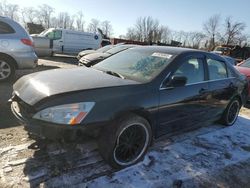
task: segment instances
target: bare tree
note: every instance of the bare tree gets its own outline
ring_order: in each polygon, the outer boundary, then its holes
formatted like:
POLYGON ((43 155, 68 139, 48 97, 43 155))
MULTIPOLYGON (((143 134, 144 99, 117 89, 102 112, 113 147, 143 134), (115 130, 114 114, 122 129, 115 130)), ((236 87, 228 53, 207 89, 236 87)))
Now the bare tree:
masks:
POLYGON ((233 44, 237 43, 237 39, 242 35, 242 30, 243 32, 246 26, 245 23, 241 22, 237 22, 237 21, 234 22, 231 17, 227 17, 225 20, 225 40, 227 45, 229 44, 233 44))
POLYGON ((218 33, 219 33, 220 15, 214 15, 208 19, 203 25, 203 29, 205 33, 209 39, 210 43, 209 48, 211 49, 215 47, 215 38, 218 33))
POLYGON ((76 15, 76 22, 77 30, 84 31, 84 25, 85 23, 83 18, 84 18, 83 12, 81 11, 79 11, 76 15))
MULTIPOLYGON (((156 19, 151 18, 153 17, 145 17, 143 18, 139 18, 137 21, 136 26, 137 28, 141 28, 142 30, 142 40, 145 42, 157 42, 153 40, 155 39, 153 38, 157 38, 157 37, 153 35, 157 35, 156 33, 158 30, 159 25, 159 21, 156 19)), ((139 33, 139 30, 138 31, 139 33)))
POLYGON ((164 31, 164 27, 159 25, 159 21, 156 19, 151 18, 153 17, 139 17, 136 21, 134 27, 128 29, 127 36, 129 38, 134 38, 139 41, 151 43, 152 42, 156 42, 161 41, 162 36, 164 31))
POLYGON ((126 37, 128 40, 138 40, 136 30, 135 32, 135 28, 128 28, 127 32, 126 37))
POLYGON ((250 38, 250 36, 246 34, 240 34, 237 38, 237 42, 240 46, 244 47, 242 46, 247 46, 248 42, 248 41, 250 38))
POLYGON ((177 41, 181 43, 182 43, 183 46, 189 46, 189 39, 190 33, 188 32, 182 31, 183 30, 179 31, 172 31, 172 40, 177 41))
POLYGON ((38 13, 40 18, 40 22, 42 22, 44 24, 45 28, 49 28, 50 26, 50 22, 51 16, 54 11, 54 10, 55 9, 50 6, 46 4, 41 5, 39 6, 39 10, 38 13))
POLYGON ((18 21, 19 17, 18 14, 19 6, 16 4, 7 3, 7 1, 2 1, 4 2, 0 2, 0 15, 2 15, 8 17, 17 21, 18 21))
POLYGON ((75 20, 74 14, 73 16, 72 14, 69 18, 67 27, 68 29, 75 30, 74 24, 75 20))
POLYGON ((65 18, 69 15, 65 12, 60 12, 58 15, 58 19, 57 17, 58 21, 58 27, 62 28, 66 28, 66 24, 64 23, 67 21, 64 21, 68 18, 65 18))
POLYGON ((112 25, 111 25, 110 21, 105 20, 105 22, 104 20, 101 24, 101 30, 102 30, 104 35, 106 35, 106 37, 110 37, 112 35, 113 29, 112 25))
POLYGON ((97 30, 100 25, 100 21, 96 19, 91 19, 91 21, 88 26, 88 30, 87 28, 88 32, 97 32, 97 30))
POLYGON ((205 39, 206 35, 200 32, 190 32, 190 45, 192 48, 196 48, 199 49, 200 47, 200 45, 203 39, 205 39))
POLYGON ((74 25, 73 27, 74 21, 74 16, 69 15, 67 12, 60 12, 58 15, 58 27, 66 29, 74 29, 74 25))
POLYGON ((52 18, 51 16, 50 22, 50 26, 54 28, 60 27, 59 26, 58 18, 54 16, 52 18))
POLYGON ((161 42, 166 43, 170 43, 171 39, 171 30, 166 26, 162 26, 162 29, 161 42))
POLYGON ((37 11, 32 7, 26 7, 22 9, 21 8, 22 19, 24 24, 29 23, 34 23, 37 17, 37 13, 36 15, 37 11))

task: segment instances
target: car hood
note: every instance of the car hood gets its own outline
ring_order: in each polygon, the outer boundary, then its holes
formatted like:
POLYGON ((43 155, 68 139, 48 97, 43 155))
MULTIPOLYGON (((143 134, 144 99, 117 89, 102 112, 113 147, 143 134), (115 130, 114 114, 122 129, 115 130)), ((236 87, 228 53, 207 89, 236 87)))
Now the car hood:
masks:
POLYGON ((138 82, 130 80, 122 79, 118 77, 113 76, 92 68, 88 68, 78 67, 80 68, 66 69, 57 69, 39 72, 24 76, 17 81, 13 86, 14 91, 16 95, 29 105, 33 105, 43 99, 54 95, 76 91, 92 89, 109 87, 129 85, 139 84, 138 82))
POLYGON ((241 73, 249 77, 250 75, 250 68, 245 67, 235 66, 236 69, 241 73))
POLYGON ((83 60, 92 61, 99 59, 103 59, 111 55, 112 54, 104 53, 96 52, 98 53, 92 53, 85 56, 79 61, 83 61, 81 60, 85 61, 83 60))

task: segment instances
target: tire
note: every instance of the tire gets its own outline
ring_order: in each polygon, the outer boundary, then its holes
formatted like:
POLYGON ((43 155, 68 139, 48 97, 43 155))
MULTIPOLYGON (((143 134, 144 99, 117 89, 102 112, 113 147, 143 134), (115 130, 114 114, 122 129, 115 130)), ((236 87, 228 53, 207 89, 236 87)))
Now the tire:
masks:
POLYGON ((114 127, 103 131, 98 143, 99 151, 101 155, 108 164, 114 168, 118 168, 118 169, 127 167, 132 165, 136 163, 142 159, 147 151, 148 148, 151 143, 152 137, 152 131, 150 125, 147 120, 139 116, 132 115, 134 116, 128 116, 126 119, 119 121, 115 128, 114 127))
POLYGON ((0 58, 0 82, 12 80, 10 79, 14 79, 13 78, 15 74, 15 68, 14 64, 9 58, 1 57, 0 58))
POLYGON ((226 125, 227 126, 232 126, 235 122, 237 119, 241 106, 241 105, 240 101, 236 98, 234 98, 228 105, 226 109, 223 114, 222 118, 221 119, 222 124, 226 125))

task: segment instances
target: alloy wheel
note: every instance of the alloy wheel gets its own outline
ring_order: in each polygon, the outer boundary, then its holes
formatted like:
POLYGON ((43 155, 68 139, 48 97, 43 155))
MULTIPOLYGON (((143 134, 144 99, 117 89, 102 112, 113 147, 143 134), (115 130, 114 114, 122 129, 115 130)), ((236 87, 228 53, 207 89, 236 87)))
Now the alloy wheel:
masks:
POLYGON ((239 113, 240 105, 238 100, 234 100, 236 101, 233 101, 229 107, 227 117, 228 124, 233 124, 236 120, 239 113))
POLYGON ((145 151, 148 145, 149 141, 149 134, 147 128, 142 124, 134 124, 126 127, 121 131, 117 139, 117 143, 115 148, 114 151, 114 158, 117 164, 124 166, 130 165, 137 161, 142 155, 145 151))
POLYGON ((4 61, 0 61, 0 80, 3 80, 7 78, 11 75, 11 68, 9 64, 4 61))

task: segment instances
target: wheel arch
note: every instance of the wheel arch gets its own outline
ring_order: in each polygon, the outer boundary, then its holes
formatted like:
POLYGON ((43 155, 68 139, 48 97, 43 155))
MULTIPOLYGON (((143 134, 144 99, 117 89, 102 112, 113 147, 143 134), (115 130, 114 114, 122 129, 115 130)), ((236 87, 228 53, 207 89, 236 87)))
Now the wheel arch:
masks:
POLYGON ((150 125, 153 137, 155 137, 155 128, 156 123, 154 119, 151 114, 147 111, 142 109, 135 109, 133 110, 129 110, 116 113, 113 119, 116 122, 118 122, 130 117, 131 116, 138 116, 143 118, 148 121, 149 125, 150 125))
POLYGON ((234 99, 238 99, 240 103, 241 107, 243 104, 244 99, 243 101, 242 96, 243 95, 236 94, 238 95, 236 95, 231 99, 233 100, 234 99))
POLYGON ((18 66, 17 63, 15 59, 9 55, 5 53, 0 52, 0 57, 2 57, 10 60, 13 64, 16 70, 17 68, 18 70, 18 66))

